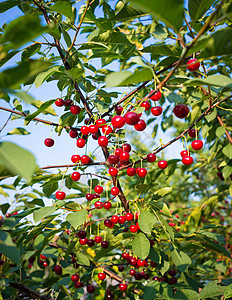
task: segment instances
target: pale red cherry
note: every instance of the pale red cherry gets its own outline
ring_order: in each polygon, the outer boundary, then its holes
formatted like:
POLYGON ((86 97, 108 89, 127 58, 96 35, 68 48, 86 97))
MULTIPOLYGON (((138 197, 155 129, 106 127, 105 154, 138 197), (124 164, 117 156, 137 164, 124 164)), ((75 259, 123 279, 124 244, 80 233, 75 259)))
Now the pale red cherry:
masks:
POLYGON ((183 156, 182 159, 182 163, 185 165, 191 165, 193 162, 193 158, 190 156, 183 156))
POLYGON ((179 104, 175 106, 173 110, 173 112, 175 115, 177 117, 181 119, 186 118, 189 113, 189 109, 187 105, 183 104, 179 104))
POLYGON ((128 285, 126 284, 120 283, 119 285, 119 289, 124 292, 127 290, 128 285))
POLYGON ((128 112, 127 114, 126 112, 125 118, 124 116, 126 124, 131 125, 135 125, 139 122, 140 118, 140 117, 137 113, 133 112, 128 112))
POLYGON ((72 105, 70 108, 70 112, 75 115, 78 115, 80 113, 81 109, 80 107, 76 105, 72 105))
POLYGON ((147 175, 147 170, 144 168, 140 168, 140 170, 138 172, 138 176, 143 178, 144 177, 147 175))
POLYGON ((189 156, 190 152, 188 150, 184 150, 180 152, 181 157, 188 156, 189 156))
POLYGON ((95 124, 100 128, 104 126, 106 123, 107 122, 103 119, 98 119, 95 124))
POLYGON ((61 200, 63 200, 66 196, 65 192, 61 191, 57 191, 55 194, 56 199, 61 200))
POLYGON ((78 134, 77 130, 70 130, 69 132, 69 136, 72 138, 76 138, 78 135, 78 134))
POLYGON ((138 123, 135 125, 134 126, 135 130, 140 131, 142 131, 146 129, 146 122, 144 120, 140 119, 138 123))
POLYGON ((60 98, 57 98, 56 102, 55 100, 55 105, 58 107, 62 107, 64 104, 64 100, 60 98))
POLYGON ((190 71, 194 71, 198 70, 200 66, 200 62, 196 59, 190 59, 187 63, 187 69, 190 71))
POLYGON ((72 155, 71 160, 74 164, 75 163, 79 162, 81 158, 80 155, 72 155))
POLYGON ((108 138, 105 136, 100 136, 98 139, 98 143, 100 147, 107 147, 108 143, 108 138))
POLYGON ((125 120, 123 116, 114 116, 111 121, 112 126, 115 128, 122 128, 125 124, 125 120))
POLYGON ((118 172, 118 170, 116 168, 112 167, 110 168, 109 169, 109 174, 112 176, 117 176, 118 172))
POLYGON ((161 99, 162 95, 160 91, 158 91, 151 96, 150 96, 154 91, 153 89, 149 94, 149 98, 154 101, 159 101, 161 99))
POLYGON ((82 134, 87 136, 89 133, 89 127, 87 126, 82 126, 81 128, 81 132, 82 134))
POLYGON ((92 134, 96 134, 98 131, 98 126, 96 125, 90 125, 89 128, 89 132, 92 134))
POLYGON ((150 162, 155 162, 156 158, 156 155, 152 153, 149 153, 147 156, 147 161, 150 162))
POLYGON ((73 181, 78 181, 80 179, 81 175, 79 172, 73 172, 71 176, 71 177, 73 181))
POLYGON ((133 177, 136 173, 136 169, 131 167, 129 167, 126 172, 128 176, 133 177))
POLYGON ((86 143, 84 139, 83 138, 79 138, 79 140, 78 138, 76 144, 78 148, 83 148, 84 147, 86 143))
POLYGON ((97 194, 101 194, 103 191, 103 187, 99 185, 95 186, 94 190, 97 194))
POLYGON ((198 150, 202 149, 203 145, 203 142, 200 140, 194 140, 191 144, 191 145, 194 150, 198 150))
POLYGON ((145 108, 145 111, 148 111, 151 107, 151 105, 149 101, 144 101, 140 104, 142 105, 140 106, 145 108))
POLYGON ((117 196, 118 195, 120 190, 119 189, 118 187, 114 187, 111 189, 111 193, 113 196, 117 196))
POLYGON ((158 162, 158 166, 160 169, 164 169, 167 168, 168 164, 168 162, 164 160, 162 160, 158 162))
POLYGON ((54 144, 54 140, 50 138, 46 138, 44 141, 45 146, 50 147, 52 147, 54 144))
POLYGON ((151 113, 155 116, 160 116, 162 114, 163 110, 161 106, 155 106, 157 107, 152 107, 151 109, 151 113))
POLYGON ((98 273, 98 279, 100 280, 104 280, 106 278, 106 274, 104 273, 98 273))
POLYGON ((112 133, 113 130, 112 129, 109 125, 105 125, 102 127, 102 132, 106 135, 110 135, 108 134, 112 133))

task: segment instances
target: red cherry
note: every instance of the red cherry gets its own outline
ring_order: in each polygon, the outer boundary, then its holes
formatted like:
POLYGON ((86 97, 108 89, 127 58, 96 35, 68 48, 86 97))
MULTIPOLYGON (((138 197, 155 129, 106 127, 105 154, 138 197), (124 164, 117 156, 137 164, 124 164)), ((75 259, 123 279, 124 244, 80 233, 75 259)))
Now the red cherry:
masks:
POLYGON ((106 278, 106 274, 104 273, 98 273, 98 279, 100 280, 104 280, 106 278))
POLYGON ((189 137, 194 138, 196 138, 198 135, 199 131, 193 128, 189 130, 188 133, 189 137))
POLYGON ((140 131, 141 131, 145 130, 146 126, 146 122, 144 120, 140 119, 138 123, 134 126, 135 130, 140 131))
POLYGON ((122 153, 121 151, 120 157, 120 161, 121 161, 124 162, 122 161, 127 162, 129 160, 130 156, 130 154, 128 152, 124 151, 122 153))
POLYGON ((182 163, 185 165, 191 165, 193 162, 193 158, 190 156, 183 156, 182 159, 182 163))
POLYGON ((133 221, 134 217, 135 216, 131 213, 126 213, 125 216, 126 220, 129 221, 133 221))
POLYGON ((131 177, 135 175, 136 173, 136 169, 131 167, 129 167, 126 172, 127 172, 127 175, 131 177))
POLYGON ((125 119, 126 124, 131 125, 135 125, 139 122, 140 118, 140 117, 137 113, 133 112, 128 112, 127 114, 126 112, 125 119))
POLYGON ((114 165, 118 163, 119 161, 119 156, 115 155, 110 155, 108 159, 110 163, 114 165))
POLYGON ((77 234, 78 237, 82 239, 86 238, 87 234, 88 233, 84 230, 79 230, 77 234))
POLYGON ((103 191, 103 187, 98 185, 96 186, 95 186, 94 190, 97 194, 101 194, 103 191))
POLYGON ((87 126, 82 126, 81 128, 81 132, 82 134, 87 136, 89 133, 89 127, 87 126))
POLYGON ((68 99, 64 101, 65 108, 66 107, 71 106, 73 103, 74 102, 70 99, 68 99))
POLYGON ((119 272, 123 272, 124 270, 124 266, 123 265, 119 265, 118 268, 118 269, 119 272))
POLYGON ((94 239, 89 239, 87 240, 87 244, 89 247, 93 247, 95 244, 95 243, 94 239))
POLYGON ((142 105, 140 106, 145 108, 145 111, 148 111, 151 107, 151 105, 149 101, 144 101, 140 104, 142 105))
POLYGON ((55 100, 55 105, 59 107, 62 107, 64 104, 64 100, 60 98, 57 98, 56 102, 55 100))
POLYGON ((77 274, 73 274, 71 277, 71 279, 73 282, 77 282, 80 278, 81 277, 77 274))
MULTIPOLYGON (((93 199, 100 198, 100 195, 98 194, 93 194, 93 199)), ((102 207, 103 207, 103 206, 102 205, 102 207)))
POLYGON ((176 284, 177 282, 177 278, 174 277, 170 279, 170 284, 176 284))
POLYGON ((118 221, 119 224, 123 224, 127 221, 126 220, 125 216, 119 216, 118 221))
POLYGON ((84 282, 80 282, 79 281, 75 282, 75 288, 78 289, 84 286, 83 283, 84 282))
POLYGON ((202 149, 203 145, 203 142, 200 140, 194 140, 191 144, 191 145, 194 150, 198 150, 202 149))
POLYGON ((133 233, 137 232, 139 228, 135 225, 130 225, 129 230, 133 233))
POLYGON ((116 215, 113 215, 111 218, 111 222, 115 224, 118 223, 119 219, 120 218, 116 215))
POLYGON ((189 113, 189 109, 187 105, 183 104, 179 104, 175 106, 173 110, 173 112, 175 115, 177 117, 181 119, 186 118, 189 113))
POLYGON ((72 105, 70 108, 70 112, 74 115, 78 115, 80 113, 81 109, 80 107, 76 105, 72 105))
POLYGON ((136 212, 135 215, 135 219, 138 220, 140 213, 141 212, 136 212))
POLYGON ((89 201, 93 200, 93 194, 87 193, 86 195, 86 199, 89 201))
POLYGON ((184 150, 180 152, 181 157, 186 156, 187 156, 191 153, 187 150, 184 150))
POLYGON ((200 61, 199 63, 197 59, 190 59, 187 63, 187 69, 190 71, 194 71, 198 70, 200 66, 200 61))
POLYGON ((107 249, 109 246, 109 242, 107 241, 102 241, 101 243, 101 247, 105 249, 107 249))
POLYGON ((147 156, 147 161, 150 162, 155 162, 156 158, 156 155, 152 153, 149 153, 147 156))
POLYGON ((40 254, 40 257, 42 260, 48 258, 42 254, 40 254))
POLYGON ((169 269, 168 274, 173 277, 177 274, 176 270, 170 270, 169 269))
POLYGON ((58 275, 62 275, 62 267, 59 265, 55 265, 54 270, 54 272, 58 275))
POLYGON ((163 110, 161 106, 155 106, 157 107, 152 107, 151 109, 151 113, 155 116, 160 116, 162 114, 163 110))
POLYGON ((99 209, 103 208, 103 203, 100 201, 98 201, 94 203, 95 208, 99 209))
POLYGON ((71 176, 71 177, 73 181, 78 181, 80 179, 81 175, 79 172, 73 172, 71 176))
POLYGON ((115 109, 117 115, 121 115, 122 111, 123 111, 123 107, 119 106, 118 105, 115 109))
POLYGON ((104 225, 107 227, 111 227, 113 223, 112 223, 110 219, 106 219, 105 221, 104 219, 104 225))
POLYGON ((77 147, 82 148, 84 147, 86 143, 84 139, 83 138, 79 138, 79 140, 78 138, 76 143, 77 147))
MULTIPOLYGON (((44 267, 47 267, 48 265, 46 261, 44 261, 43 264, 44 267)), ((58 273, 58 275, 59 275, 59 274, 58 273)))
MULTIPOLYGON (((162 95, 160 91, 157 91, 156 93, 151 96, 148 97, 152 100, 155 101, 159 101, 161 99, 162 95)), ((151 95, 152 92, 153 94, 154 90, 153 90, 148 94, 151 95)))
POLYGON ((158 162, 158 166, 160 169, 164 169, 167 168, 168 164, 168 162, 164 160, 158 162))
POLYGON ((80 155, 72 155, 71 160, 74 164, 75 163, 79 162, 81 158, 80 155))
POLYGON ((112 176, 117 176, 118 172, 118 170, 116 168, 112 167, 110 168, 109 169, 109 174, 112 176))
POLYGON ((147 170, 144 168, 140 168, 140 170, 138 172, 138 176, 143 178, 144 177, 147 175, 147 170))
POLYGON ((108 201, 104 203, 104 208, 108 210, 112 207, 112 204, 108 201))
POLYGON ((96 125, 100 128, 103 127, 106 123, 107 122, 103 119, 99 119, 96 121, 96 125))
POLYGON ((98 139, 98 143, 100 147, 106 147, 108 144, 108 138, 104 136, 100 136, 98 139))
POLYGON ((61 191, 57 191, 55 194, 56 199, 61 200, 63 200, 66 196, 65 192, 61 191))
POLYGON ((102 237, 100 236, 96 236, 94 240, 95 240, 96 243, 101 243, 102 241, 102 237))
POLYGON ((119 189, 118 187, 114 187, 111 189, 111 193, 113 196, 117 196, 118 195, 120 190, 119 189))
POLYGON ((111 121, 112 126, 115 128, 122 128, 125 124, 125 120, 123 116, 114 116, 111 121))
POLYGON ((76 138, 78 136, 78 132, 75 130, 70 130, 69 132, 69 136, 72 138, 76 138))
POLYGON ((123 152, 121 148, 116 148, 114 152, 114 155, 119 156, 121 156, 119 155, 123 152))
POLYGON ((109 125, 105 125, 102 127, 102 132, 106 135, 110 135, 108 134, 112 133, 113 130, 112 129, 109 125))
POLYGON ((129 153, 131 150, 131 145, 128 143, 126 143, 122 145, 122 151, 124 152, 125 151, 129 153))
POLYGON ((126 284, 120 283, 119 285, 119 289, 124 292, 127 290, 128 285, 126 284))
POLYGON ((91 285, 88 285, 87 288, 87 292, 92 294, 93 293, 95 292, 95 287, 91 285))
POLYGON ((85 126, 86 125, 89 125, 91 123, 91 119, 90 118, 86 118, 84 121, 85 126))
POLYGON ((137 261, 137 265, 140 266, 140 267, 145 266, 146 262, 146 260, 144 260, 138 259, 137 261))
POLYGON ((125 252, 123 254, 122 252, 122 257, 123 259, 127 259, 129 257, 129 253, 125 252))
POLYGON ((130 275, 133 276, 134 276, 136 272, 135 269, 131 269, 129 272, 130 275))
POLYGON ((81 162, 84 164, 88 164, 92 162, 91 158, 89 156, 85 155, 84 154, 81 158, 81 162))
POLYGON ((154 261, 150 261, 150 265, 153 269, 154 268, 156 267, 156 263, 154 261))
POLYGON ((89 128, 89 132, 92 134, 96 134, 98 131, 98 126, 96 125, 90 125, 89 128))
POLYGON ((50 138, 46 138, 44 141, 45 146, 50 147, 52 147, 54 144, 54 140, 50 138))

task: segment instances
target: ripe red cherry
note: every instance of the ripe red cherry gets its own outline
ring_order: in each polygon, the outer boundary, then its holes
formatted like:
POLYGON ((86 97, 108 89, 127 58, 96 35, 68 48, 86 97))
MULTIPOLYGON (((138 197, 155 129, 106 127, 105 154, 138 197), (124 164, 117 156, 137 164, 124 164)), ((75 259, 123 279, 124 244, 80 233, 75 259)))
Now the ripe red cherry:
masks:
POLYGON ((140 267, 145 266, 146 262, 146 260, 144 260, 138 259, 137 261, 137 265, 140 266, 140 267))
POLYGON ((173 110, 173 112, 175 115, 177 117, 181 119, 186 118, 189 113, 189 109, 187 105, 183 104, 179 104, 175 106, 173 110))
POLYGON ((106 147, 108 144, 108 138, 104 136, 100 136, 98 139, 98 143, 100 147, 106 147))
POLYGON ((134 217, 135 216, 131 213, 126 213, 125 216, 126 220, 129 221, 133 221, 134 217))
POLYGON ((42 254, 40 254, 40 257, 42 260, 48 258, 42 254))
POLYGON ((168 274, 173 277, 177 274, 176 270, 170 270, 169 269, 168 274))
POLYGON ((130 275, 133 276, 134 276, 136 272, 135 269, 131 269, 129 272, 130 275))
POLYGON ((103 187, 98 185, 96 186, 95 186, 94 190, 97 194, 101 194, 103 191, 103 187))
POLYGON ((183 156, 182 159, 182 163, 185 165, 191 165, 193 162, 193 158, 190 156, 183 156))
POLYGON ((77 234, 78 237, 82 239, 86 238, 87 234, 88 233, 84 230, 79 230, 77 234))
POLYGON ((118 170, 116 168, 112 167, 110 168, 109 169, 109 174, 112 176, 117 176, 118 172, 118 170))
MULTIPOLYGON (((47 267, 48 265, 46 261, 44 261, 43 264, 44 267, 47 267)), ((59 274, 58 273, 58 275, 59 275, 59 274)))
POLYGON ((70 112, 75 115, 78 115, 79 114, 81 110, 79 106, 75 105, 72 105, 70 108, 70 112))
POLYGON ((96 134, 98 131, 98 126, 96 125, 90 125, 89 128, 89 132, 92 134, 96 134))
POLYGON ((68 99, 64 101, 65 108, 66 107, 71 106, 73 103, 74 102, 70 99, 68 99))
POLYGON ((160 116, 162 114, 163 110, 161 106, 155 106, 157 107, 152 107, 151 109, 151 113, 155 116, 160 116))
POLYGON ((152 153, 149 153, 147 156, 147 161, 150 162, 155 162, 156 158, 156 155, 152 153))
POLYGON ((115 128, 122 128, 125 124, 125 120, 123 116, 114 116, 111 121, 112 126, 115 128))
POLYGON ((140 170, 138 172, 138 176, 143 178, 144 177, 147 175, 147 170, 144 168, 140 168, 140 170))
POLYGON ((198 136, 199 131, 193 128, 189 130, 188 133, 189 137, 194 138, 198 136))
POLYGON ((59 107, 62 107, 64 104, 64 100, 60 98, 57 98, 56 102, 55 100, 55 105, 59 107))
POLYGON ((84 282, 80 282, 79 281, 75 282, 75 288, 78 289, 84 286, 83 283, 84 282))
POLYGON ((115 109, 117 115, 121 115, 122 111, 123 111, 123 107, 119 106, 118 105, 115 109))
POLYGON ((110 219, 106 219, 105 221, 104 219, 104 225, 107 227, 111 227, 113 223, 112 223, 110 219))
POLYGON ((126 112, 125 119, 126 124, 131 125, 135 125, 139 122, 140 118, 140 117, 137 113, 133 112, 128 112, 127 114, 126 112))
POLYGON ((109 242, 107 241, 102 241, 101 243, 101 247, 105 249, 107 249, 109 246, 109 242))
POLYGON ((144 101, 140 104, 142 105, 140 106, 145 108, 145 111, 148 111, 151 107, 151 105, 149 101, 144 101))
POLYGON ((96 125, 100 128, 103 127, 106 123, 107 122, 103 119, 99 119, 96 121, 96 125))
POLYGON ((190 152, 188 150, 184 150, 180 152, 181 157, 188 156, 189 156, 190 152))
POLYGON ((109 125, 105 125, 102 127, 102 132, 106 135, 110 135, 108 134, 112 133, 113 130, 112 129, 109 125))
POLYGON ((119 219, 120 218, 116 215, 113 215, 111 218, 111 222, 115 224, 118 223, 119 219))
POLYGON ((129 253, 125 252, 123 253, 122 254, 122 258, 125 259, 129 258, 129 253))
POLYGON ((89 156, 85 155, 84 154, 81 158, 81 162, 84 164, 88 164, 92 162, 91 158, 89 156))
POLYGON ((52 147, 54 144, 54 140, 50 138, 46 138, 44 141, 45 146, 50 147, 52 147))
POLYGON ((126 172, 128 176, 132 177, 133 176, 136 174, 136 169, 131 167, 129 167, 126 172))
POLYGON ((125 216, 119 216, 118 221, 119 224, 123 224, 127 221, 126 220, 125 216))
POLYGON ((95 244, 95 243, 94 239, 89 239, 87 240, 87 244, 89 247, 93 247, 95 244))
POLYGON ((174 277, 170 279, 170 284, 176 284, 177 282, 177 278, 174 277))
POLYGON ((112 207, 112 204, 108 201, 104 203, 104 208, 108 210, 112 207))
POLYGON ((74 164, 75 163, 79 162, 81 158, 80 155, 72 155, 71 160, 74 164))
POLYGON ((104 205, 101 201, 98 201, 94 203, 95 208, 99 209, 103 208, 103 204, 104 205))
POLYGON ((120 148, 116 148, 114 152, 114 155, 119 156, 120 156, 120 154, 124 151, 120 148))
POLYGON ((66 195, 65 192, 61 191, 57 191, 55 194, 56 199, 61 200, 63 200, 64 199, 66 195))
POLYGON ((54 270, 54 272, 58 275, 62 275, 62 267, 59 265, 55 265, 54 270))
POLYGON ((106 278, 106 274, 104 273, 98 273, 98 279, 100 280, 104 280, 106 278))
POLYGON ((130 231, 130 232, 134 233, 138 231, 139 228, 135 225, 130 225, 129 229, 130 231))
POLYGON ((137 176, 140 169, 140 167, 138 167, 137 166, 136 171, 137 176))
POLYGON ((160 169, 164 169, 167 168, 168 164, 168 162, 164 160, 158 162, 158 166, 160 169))
POLYGON ((145 130, 146 126, 146 122, 144 120, 140 119, 138 123, 134 126, 135 130, 140 131, 141 131, 145 130))
POLYGON ((84 123, 85 125, 89 125, 91 123, 91 119, 90 118, 86 118, 85 120, 84 118, 84 123))
POLYGON ((119 161, 119 156, 115 155, 110 155, 108 159, 110 163, 114 165, 118 163, 119 161))
POLYGON ((95 240, 96 243, 101 243, 102 241, 102 237, 100 236, 96 236, 94 240, 95 240))
POLYGON ((89 133, 89 127, 87 126, 82 126, 81 129, 81 133, 84 135, 88 135, 89 133))
POLYGON ((128 285, 126 284, 120 283, 119 285, 119 289, 124 292, 127 290, 128 285))
POLYGON ((77 147, 82 148, 84 147, 86 143, 84 139, 83 138, 79 138, 76 143, 77 147))
POLYGON ((81 175, 79 172, 73 172, 71 176, 71 177, 73 181, 78 181, 80 179, 81 175))
MULTIPOLYGON (((155 101, 159 101, 161 99, 162 95, 160 91, 158 91, 153 95, 148 97, 152 100, 155 101)), ((153 89, 149 94, 149 95, 155 91, 153 89)))
POLYGON ((114 187, 111 189, 111 193, 113 196, 117 196, 119 193, 119 188, 118 187, 114 187))
POLYGON ((80 278, 81 277, 77 274, 73 274, 71 277, 71 280, 74 282, 78 281, 80 278))
POLYGON ((200 61, 199 63, 197 59, 190 59, 187 63, 187 69, 190 71, 194 71, 198 70, 200 66, 200 61))
MULTIPOLYGON (((98 194, 93 194, 93 199, 100 198, 100 195, 98 194)), ((102 205, 102 207, 103 207, 103 206, 102 205)))
POLYGON ((93 200, 93 194, 87 193, 86 195, 86 199, 89 201, 93 200))
POLYGON ((194 150, 198 150, 202 149, 203 145, 203 142, 200 140, 194 140, 191 144, 191 145, 194 150))
POLYGON ((128 162, 127 161, 129 160, 130 156, 130 154, 128 152, 124 151, 122 153, 121 151, 120 157, 120 161, 128 162))
POLYGON ((70 130, 69 132, 69 136, 72 138, 76 138, 78 136, 78 132, 75 130, 70 130))
POLYGON ((122 151, 125 151, 129 153, 131 150, 131 145, 128 143, 126 143, 122 145, 122 151))
POLYGON ((119 272, 123 272, 124 270, 124 266, 123 265, 119 265, 118 268, 119 272))
POLYGON ((90 293, 94 293, 95 291, 95 287, 91 285, 88 285, 87 288, 87 292, 90 293))

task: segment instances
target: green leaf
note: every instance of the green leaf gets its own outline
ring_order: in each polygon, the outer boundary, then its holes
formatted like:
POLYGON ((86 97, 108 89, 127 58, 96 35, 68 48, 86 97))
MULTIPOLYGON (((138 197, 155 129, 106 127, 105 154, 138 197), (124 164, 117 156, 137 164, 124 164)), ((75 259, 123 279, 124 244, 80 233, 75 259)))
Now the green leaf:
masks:
POLYGON ((137 233, 132 243, 132 248, 133 254, 140 258, 140 259, 144 259, 149 255, 150 249, 150 243, 148 239, 147 238, 144 233, 140 232, 138 233, 137 233))
POLYGON ((28 116, 24 119, 29 122, 32 120, 38 115, 42 112, 43 112, 49 107, 56 101, 54 98, 53 100, 49 100, 43 103, 38 110, 37 109, 34 113, 27 115, 28 116))
POLYGON ((8 233, 1 230, 0 231, 0 253, 1 253, 17 264, 20 264, 20 255, 19 251, 12 240, 11 236, 8 233))
POLYGON ((72 7, 69 2, 63 1, 60 1, 56 2, 51 8, 50 6, 50 10, 57 12, 61 14, 62 14, 70 19, 72 18, 72 7))
POLYGON ((76 229, 86 221, 87 211, 85 210, 81 210, 83 211, 74 212, 67 215, 66 219, 71 225, 72 226, 76 229))
POLYGON ((158 0, 154 1, 146 0, 140 1, 142 0, 131 0, 131 4, 134 3, 139 7, 153 16, 156 21, 156 18, 164 22, 167 26, 173 28, 177 33, 181 27, 183 23, 184 15, 184 1, 180 0, 173 1, 167 0, 158 0))
POLYGON ((229 287, 228 285, 225 291, 224 294, 225 299, 232 297, 232 284, 229 285, 229 287))
POLYGON ((8 10, 21 3, 21 0, 7 0, 9 1, 4 1, 0 3, 0 13, 3 13, 8 10))
POLYGON ((140 214, 138 222, 141 230, 145 233, 147 234, 151 234, 151 231, 154 225, 157 221, 157 217, 156 219, 155 215, 148 211, 144 210, 140 213, 140 214))
POLYGON ((171 257, 173 261, 173 262, 176 266, 180 272, 185 272, 188 268, 189 266, 192 262, 189 256, 185 253, 176 249, 174 249, 171 253, 171 257))
POLYGON ((155 281, 149 281, 145 287, 144 289, 144 293, 143 296, 145 300, 152 300, 156 298, 156 295, 159 291, 160 286, 159 282, 155 281))
POLYGON ((218 280, 216 281, 211 282, 204 287, 201 291, 200 294, 200 298, 198 299, 202 299, 211 298, 223 295, 223 292, 219 290, 218 285, 217 287, 218 280))
POLYGON ((76 80, 83 74, 84 70, 80 68, 73 68, 75 69, 65 70, 65 73, 74 81, 76 80))
POLYGON ((165 56, 163 55, 168 56, 179 57, 181 53, 181 48, 177 47, 173 45, 167 45, 163 44, 161 45, 153 45, 146 47, 142 50, 142 52, 155 54, 165 56))
POLYGON ((179 95, 173 92, 171 92, 167 97, 168 101, 171 103, 183 103, 185 102, 183 98, 179 95))
POLYGON ((219 126, 216 130, 216 135, 219 137, 221 137, 224 133, 225 135, 226 129, 224 126, 219 126))
POLYGON ((24 61, 28 59, 35 54, 39 52, 41 48, 41 44, 37 43, 34 44, 29 46, 30 47, 25 48, 23 52, 22 53, 21 57, 22 61, 24 61))
POLYGON ((41 86, 41 84, 54 74, 54 73, 59 71, 59 66, 54 66, 44 72, 39 73, 36 78, 34 82, 37 88, 41 86))
POLYGON ((231 144, 227 144, 227 146, 225 146, 222 150, 222 151, 228 158, 232 159, 232 145, 231 144))
POLYGON ((193 21, 197 20, 203 16, 208 10, 215 1, 216 0, 189 0, 188 3, 188 8, 191 18, 193 21))
POLYGON ((1 205, 0 204, 0 208, 3 214, 5 215, 7 211, 10 207, 9 203, 5 203, 1 205))
POLYGON ((172 192, 172 187, 165 187, 163 188, 162 188, 154 192, 154 194, 159 196, 163 197, 168 194, 172 192))
POLYGON ((15 135, 13 134, 22 135, 26 135, 30 134, 26 129, 19 127, 14 129, 12 129, 9 133, 8 131, 7 135, 15 135))
POLYGON ((192 79, 188 80, 183 84, 186 86, 194 86, 207 85, 212 86, 225 87, 231 85, 232 85, 232 80, 230 77, 223 75, 211 75, 206 78, 202 79, 192 79))
POLYGON ((2 57, 0 61, 0 67, 1 67, 7 62, 20 51, 14 50, 16 51, 12 51, 8 52, 5 56, 3 53, 1 55, 2 57))
POLYGON ((88 258, 85 254, 81 253, 76 253, 77 259, 78 262, 85 265, 90 266, 90 262, 88 258))
POLYGON ((8 142, 3 142, 1 143, 0 144, 0 163, 8 170, 14 175, 19 175, 23 177, 27 180, 29 181, 31 178, 36 168, 36 162, 34 156, 28 151, 20 147, 15 144, 8 142))
POLYGON ((54 192, 58 189, 58 183, 56 182, 53 183, 44 185, 43 188, 43 192, 45 195, 45 196, 49 198, 52 194, 54 192))
MULTIPOLYGON (((49 114, 55 116, 57 115, 55 111, 52 107, 53 106, 49 106, 49 107, 42 111, 42 113, 46 115, 47 114, 49 114)), ((40 108, 44 103, 47 103, 47 100, 46 102, 38 100, 34 100, 34 101, 31 102, 33 103, 29 103, 32 105, 36 107, 36 108, 40 108)))
POLYGON ((56 207, 54 206, 50 206, 46 207, 43 207, 37 210, 34 210, 33 213, 33 218, 35 223, 39 222, 40 221, 46 217, 53 214, 56 210, 56 207))
POLYGON ((126 22, 131 19, 134 19, 145 15, 148 13, 146 13, 141 10, 137 9, 131 5, 125 4, 121 10, 112 18, 110 19, 113 20, 120 21, 124 22, 124 21, 126 22))

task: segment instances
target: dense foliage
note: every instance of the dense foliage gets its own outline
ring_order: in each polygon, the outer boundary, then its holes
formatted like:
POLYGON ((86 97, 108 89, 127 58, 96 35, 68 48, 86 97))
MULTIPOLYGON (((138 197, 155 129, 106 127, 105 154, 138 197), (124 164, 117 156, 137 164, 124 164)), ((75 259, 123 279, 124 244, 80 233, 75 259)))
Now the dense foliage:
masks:
POLYGON ((8 119, 1 130, 2 134, 28 134, 27 125, 36 121, 40 127, 48 125, 48 139, 41 141, 41 151, 47 151, 46 146, 57 152, 56 141, 61 134, 74 141, 72 158, 67 157, 67 165, 37 166, 33 154, 13 143, 0 141, 0 192, 3 198, 0 208, 2 212, 0 236, 0 287, 1 299, 230 299, 232 295, 232 247, 231 226, 232 167, 231 68, 232 5, 230 0, 189 0, 187 4, 182 0, 121 0, 117 1, 103 0, 71 1, 9 0, 0 2, 0 14, 17 6, 22 15, 0 28, 0 78, 1 116, 8 119), (40 87, 45 82, 56 82, 61 98, 46 101, 36 100, 30 95, 30 86, 40 87), (178 159, 169 159, 169 154, 181 140, 184 152, 178 159), (24 125, 7 132, 7 125, 16 119, 24 119, 24 125), (49 116, 56 116, 57 122, 49 120, 49 116))

